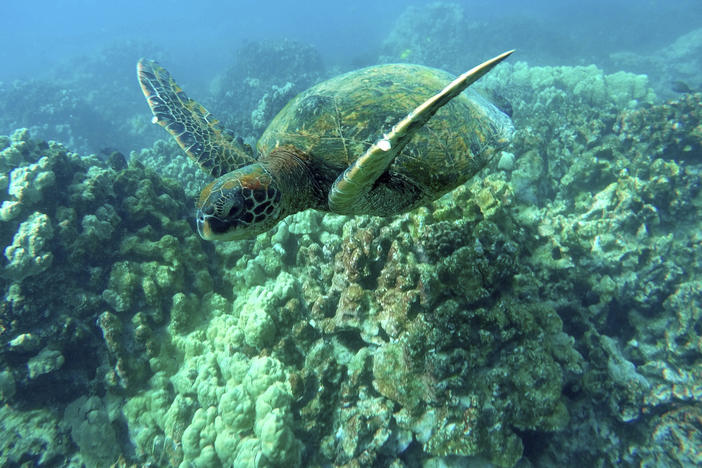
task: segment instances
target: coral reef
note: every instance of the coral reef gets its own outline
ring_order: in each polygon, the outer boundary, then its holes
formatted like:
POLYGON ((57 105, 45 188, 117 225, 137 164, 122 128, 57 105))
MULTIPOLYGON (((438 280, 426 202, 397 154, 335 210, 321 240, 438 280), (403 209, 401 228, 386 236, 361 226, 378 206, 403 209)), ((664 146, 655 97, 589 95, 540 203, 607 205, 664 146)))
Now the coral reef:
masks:
POLYGON ((425 6, 410 6, 399 16, 384 42, 384 56, 381 61, 392 62, 398 60, 413 63, 418 63, 442 69, 454 71, 456 46, 463 39, 467 38, 468 32, 472 29, 466 18, 463 8, 457 4, 452 3, 433 2, 425 6), (452 38, 449 43, 442 38, 452 38), (405 31, 414 31, 409 36, 405 31))
MULTIPOLYGON (((57 143, 34 141, 24 129, 0 139, 0 236, 5 252, 1 273, 0 346, 0 464, 187 466, 463 466, 471 463, 498 466, 644 465, 691 466, 699 463, 702 342, 701 228, 702 95, 690 93, 675 101, 659 102, 645 75, 606 73, 596 67, 533 67, 520 63, 500 67, 482 83, 510 104, 517 130, 513 143, 479 176, 428 206, 393 218, 345 217, 311 211, 299 213, 254 240, 211 244, 202 242, 191 227, 192 201, 205 177, 167 141, 133 153, 128 164, 116 156, 106 162, 72 153, 57 143)), ((232 108, 247 122, 242 128, 250 137, 300 81, 291 76, 266 80, 257 96, 232 108)), ((233 93, 252 83, 281 54, 308 71, 317 57, 285 42, 283 46, 251 45, 248 54, 262 60, 261 70, 250 57, 227 85, 233 93)))
POLYGON ((292 40, 270 40, 246 43, 236 51, 234 65, 214 80, 211 86, 211 96, 203 102, 210 111, 217 115, 228 128, 236 129, 236 133, 253 146, 265 129, 268 123, 287 102, 300 92, 324 78, 324 66, 319 52, 312 46, 292 40))
POLYGON ((130 152, 130 160, 138 161, 155 170, 163 177, 171 178, 181 184, 188 199, 196 200, 202 188, 209 180, 202 170, 191 162, 172 138, 167 140, 158 140, 150 147, 140 149, 142 150, 130 152))
POLYGON ((688 86, 693 92, 702 90, 702 83, 699 78, 701 44, 700 11, 697 5, 676 3, 663 6, 659 4, 620 4, 594 19, 592 5, 582 3, 550 5, 545 9, 507 5, 502 8, 493 8, 487 4, 447 1, 432 1, 411 3, 398 13, 380 47, 380 62, 408 62, 437 67, 458 74, 471 65, 487 58, 486 52, 517 48, 519 57, 533 65, 565 65, 572 66, 595 63, 611 73, 622 70, 648 75, 657 94, 669 100, 688 86), (596 31, 608 31, 602 35, 596 31))
POLYGON ((109 127, 109 123, 83 97, 77 90, 48 80, 17 81, 12 83, 0 83, 0 116, 0 130, 3 134, 24 126, 30 127, 33 134, 62 141, 71 147, 85 151, 90 147, 87 135, 109 127))
POLYGON ((4 466, 21 466, 22 464, 40 466, 54 466, 67 465, 73 452, 70 434, 61 423, 61 417, 48 409, 15 409, 5 403, 0 409, 0 431, 4 436, 0 438, 0 463, 4 466))
POLYGON ((405 465, 418 458, 442 464, 458 458, 488 461, 499 466, 512 466, 525 456, 535 464, 563 465, 583 456, 592 463, 694 460, 693 448, 679 455, 667 442, 652 449, 648 440, 662 440, 670 433, 688 448, 695 442, 681 424, 695 425, 694 415, 660 417, 680 403, 699 401, 699 350, 694 331, 699 324, 699 284, 684 272, 700 271, 695 253, 699 193, 696 132, 699 96, 657 105, 644 77, 628 74, 607 75, 595 68, 531 68, 519 63, 489 84, 512 99, 519 130, 502 169, 458 189, 431 207, 389 220, 302 213, 254 241, 216 245, 234 301, 220 301, 198 329, 173 340, 186 362, 145 392, 168 393, 174 406, 189 398, 188 410, 161 409, 184 419, 174 425, 188 432, 161 434, 157 423, 142 431, 155 434, 140 445, 147 455, 154 440, 173 439, 175 460, 218 460, 224 463, 283 463, 266 448, 268 443, 306 465, 405 465), (288 401, 269 411, 271 434, 282 434, 270 443, 260 400, 273 387, 288 401), (262 355, 274 380, 250 386, 262 355), (583 81, 603 85, 584 93, 583 81), (187 441, 185 434, 199 434, 197 441, 187 441), (175 383, 188 374, 188 384, 175 383))
POLYGON ((582 36, 573 32, 574 25, 569 25, 571 29, 564 32, 562 24, 539 14, 525 15, 521 12, 514 12, 509 7, 501 9, 497 17, 492 9, 461 2, 434 1, 419 3, 407 6, 392 23, 392 27, 382 43, 378 60, 383 63, 406 62, 430 66, 450 71, 457 74, 463 72, 469 66, 487 58, 484 54, 488 51, 509 50, 518 44, 520 56, 531 63, 548 63, 571 64, 574 57, 586 57, 590 55, 600 55, 601 42, 580 40, 582 36), (537 29, 540 34, 532 34, 537 29))
POLYGON ((67 406, 65 411, 64 420, 71 428, 71 438, 78 445, 82 459, 87 467, 100 467, 105 466, 115 461, 120 453, 114 428, 107 412, 100 398, 93 396, 89 398, 80 397, 67 406))
MULTIPOLYGON (((540 456, 531 459, 544 466, 575 463, 574 452, 589 464, 615 464, 623 460, 631 464, 689 463, 688 455, 678 455, 673 436, 666 442, 651 446, 649 440, 662 441, 658 427, 660 415, 682 404, 700 401, 699 361, 702 356, 694 326, 699 326, 699 228, 700 155, 699 120, 702 95, 691 94, 669 103, 651 105, 650 91, 643 93, 643 107, 634 102, 622 111, 622 99, 607 97, 617 108, 575 99, 575 87, 569 87, 568 100, 553 104, 558 91, 548 88, 538 89, 539 79, 527 79, 518 93, 545 104, 551 115, 541 114, 539 105, 521 109, 514 82, 502 82, 504 69, 487 79, 502 92, 514 95, 518 132, 512 150, 519 155, 509 176, 517 198, 525 203, 518 218, 523 227, 531 227, 538 233, 527 263, 544 286, 541 296, 552 302, 564 320, 565 330, 575 338, 576 347, 589 365, 569 403, 571 423, 554 436, 540 456)), ((684 451, 695 444, 694 436, 678 439, 684 451)), ((639 94, 632 85, 641 78, 632 77, 625 97, 639 94)), ((542 76, 554 75, 550 69, 541 69, 542 76)))
POLYGON ((679 93, 702 92, 702 82, 697 71, 702 65, 702 28, 697 28, 683 34, 651 54, 642 54, 629 51, 613 52, 609 57, 612 64, 633 71, 649 75, 657 93, 661 96, 668 98, 676 97, 679 93))
POLYGON ((149 118, 143 111, 143 104, 119 91, 133 89, 135 56, 165 57, 163 51, 152 44, 133 40, 118 40, 109 45, 99 47, 90 54, 63 60, 54 68, 45 68, 42 73, 27 80, 0 83, 0 134, 6 134, 17 128, 28 127, 34 138, 58 140, 73 150, 82 153, 108 154, 113 147, 125 152, 145 146, 160 136, 158 130, 148 124, 149 118))
MULTIPOLYGON (((66 151, 60 144, 33 141, 26 130, 18 130, 9 138, 1 138, 0 164, 6 182, 0 225, 0 239, 6 245, 0 285, 4 296, 0 325, 3 346, 0 357, 4 369, 3 400, 15 406, 32 406, 50 400, 59 408, 93 389, 110 389, 117 394, 131 390, 149 378, 148 358, 160 352, 159 329, 169 322, 171 306, 182 296, 190 297, 212 291, 214 282, 209 272, 207 247, 192 230, 186 219, 189 213, 182 188, 173 180, 169 184, 138 163, 115 170, 93 157, 82 157, 66 151)), ((75 427, 73 441, 82 449, 90 445, 89 436, 77 436, 75 427)), ((51 408, 37 409, 39 419, 57 419, 51 408)), ((8 460, 13 460, 15 450, 7 451, 8 460)), ((100 460, 92 466, 103 466, 107 460, 100 460)), ((62 448, 70 451, 70 443, 62 448)))

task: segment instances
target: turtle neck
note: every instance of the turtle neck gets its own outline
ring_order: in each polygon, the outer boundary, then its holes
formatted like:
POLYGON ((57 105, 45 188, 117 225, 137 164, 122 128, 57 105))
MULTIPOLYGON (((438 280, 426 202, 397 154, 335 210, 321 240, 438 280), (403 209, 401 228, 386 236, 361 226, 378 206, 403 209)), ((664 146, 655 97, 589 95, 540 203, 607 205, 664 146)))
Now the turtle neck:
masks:
POLYGON ((284 206, 289 215, 310 208, 326 211, 329 211, 327 199, 330 183, 324 188, 324 181, 319 180, 309 163, 311 159, 309 155, 291 145, 287 145, 274 148, 268 155, 259 158, 259 163, 267 170, 282 192, 284 206))

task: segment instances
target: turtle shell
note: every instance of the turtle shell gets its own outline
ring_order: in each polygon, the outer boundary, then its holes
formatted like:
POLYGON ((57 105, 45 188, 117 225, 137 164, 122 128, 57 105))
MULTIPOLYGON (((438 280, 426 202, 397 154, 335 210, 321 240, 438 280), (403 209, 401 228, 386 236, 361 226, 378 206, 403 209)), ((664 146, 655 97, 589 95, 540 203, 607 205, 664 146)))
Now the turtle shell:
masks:
MULTIPOLYGON (((293 98, 272 121, 257 144, 260 154, 267 154, 278 145, 292 145, 308 154, 314 169, 326 175, 319 178, 329 184, 374 143, 417 106, 444 88, 455 78, 445 71, 422 66, 406 64, 389 64, 369 67, 344 74, 318 84, 293 98)), ((388 169, 389 173, 415 184, 423 194, 422 199, 434 199, 463 183, 484 167, 497 148, 504 145, 512 132, 511 120, 476 93, 468 90, 442 107, 412 138, 388 169)), ((383 184, 383 177, 377 183, 383 184)))

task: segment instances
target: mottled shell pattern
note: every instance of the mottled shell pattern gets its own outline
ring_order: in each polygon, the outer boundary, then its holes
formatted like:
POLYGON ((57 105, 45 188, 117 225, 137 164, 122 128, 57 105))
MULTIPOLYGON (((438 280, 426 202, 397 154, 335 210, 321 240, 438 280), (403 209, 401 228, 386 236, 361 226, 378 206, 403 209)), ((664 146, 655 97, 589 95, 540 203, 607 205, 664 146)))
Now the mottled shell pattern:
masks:
MULTIPOLYGON (((423 66, 407 64, 389 64, 369 67, 344 74, 318 84, 297 96, 276 116, 260 139, 257 146, 260 154, 268 154, 275 146, 291 145, 307 153, 318 168, 338 175, 365 152, 374 142, 411 111, 436 93, 455 78, 446 72, 423 66)), ((446 104, 423 126, 391 164, 389 172, 412 182, 422 189, 428 201, 453 189, 477 173, 509 139, 513 131, 511 120, 476 92, 469 89, 446 104)), ((392 215, 392 205, 373 214, 392 215)))

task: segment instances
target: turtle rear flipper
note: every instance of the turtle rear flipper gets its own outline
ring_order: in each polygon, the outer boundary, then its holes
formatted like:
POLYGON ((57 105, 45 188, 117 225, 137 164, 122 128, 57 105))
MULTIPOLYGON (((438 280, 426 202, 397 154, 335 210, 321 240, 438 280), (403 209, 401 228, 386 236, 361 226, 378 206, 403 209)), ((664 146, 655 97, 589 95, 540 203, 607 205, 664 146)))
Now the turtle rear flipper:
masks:
POLYGON ((188 156, 207 172, 216 177, 256 161, 251 147, 230 134, 220 125, 218 120, 201 105, 188 97, 167 71, 153 60, 141 59, 137 65, 138 79, 145 97, 154 115, 153 122, 163 126, 175 139, 188 156))
POLYGON ((393 127, 391 131, 374 144, 336 179, 329 193, 328 202, 330 211, 341 214, 353 214, 357 212, 357 205, 372 188, 377 179, 386 171, 396 157, 411 139, 415 132, 423 126, 442 107, 511 54, 512 50, 497 56, 477 66, 461 75, 439 92, 417 107, 393 127))

